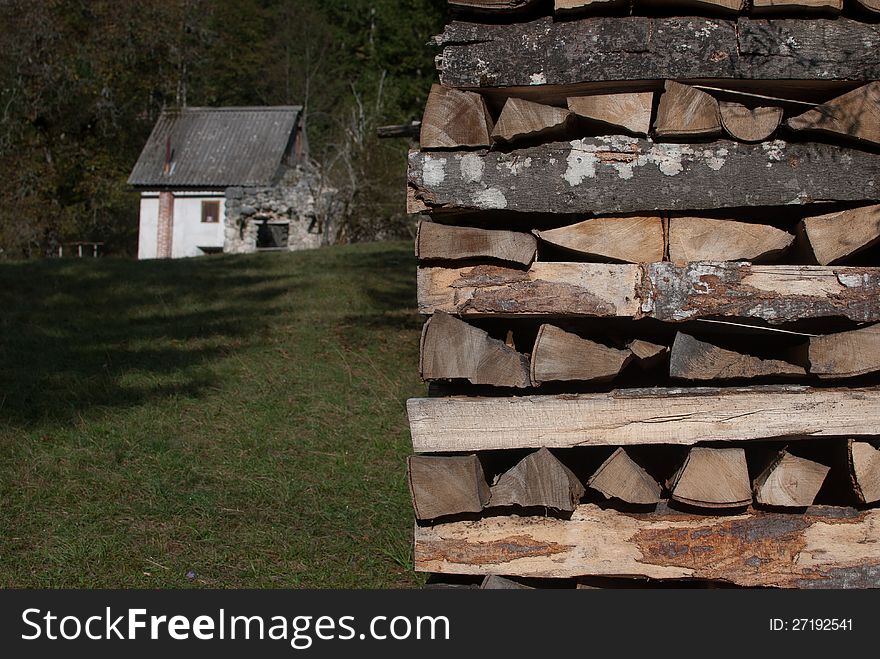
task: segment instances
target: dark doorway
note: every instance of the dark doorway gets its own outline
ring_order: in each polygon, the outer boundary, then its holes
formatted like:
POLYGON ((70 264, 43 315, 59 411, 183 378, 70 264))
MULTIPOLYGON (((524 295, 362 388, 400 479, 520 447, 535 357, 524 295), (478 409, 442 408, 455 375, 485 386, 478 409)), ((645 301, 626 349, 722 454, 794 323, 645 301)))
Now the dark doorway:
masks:
POLYGON ((258 226, 256 247, 259 249, 287 249, 288 245, 289 223, 286 222, 263 220, 258 226))

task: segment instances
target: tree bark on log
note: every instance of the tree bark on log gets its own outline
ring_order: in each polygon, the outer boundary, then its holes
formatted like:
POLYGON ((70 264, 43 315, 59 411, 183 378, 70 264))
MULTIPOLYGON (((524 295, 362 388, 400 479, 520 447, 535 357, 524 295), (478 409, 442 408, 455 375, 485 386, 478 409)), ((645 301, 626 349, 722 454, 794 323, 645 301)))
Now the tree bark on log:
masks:
POLYGON ((662 505, 651 513, 626 513, 582 503, 568 520, 540 517, 493 517, 474 522, 457 522, 415 529, 415 566, 418 571, 464 574, 499 574, 530 577, 631 576, 659 579, 708 579, 750 587, 771 586, 790 588, 875 588, 880 586, 880 556, 875 549, 880 541, 880 510, 860 511, 848 508, 816 507, 807 509, 804 515, 757 511, 719 517, 678 513, 662 505))
POLYGON ((880 60, 875 56, 880 46, 880 26, 844 18, 759 20, 742 17, 736 20, 689 17, 656 18, 635 16, 627 17, 595 17, 569 21, 555 21, 550 17, 508 26, 453 21, 433 42, 443 50, 437 62, 442 83, 454 87, 528 87, 534 85, 570 85, 588 81, 715 79, 836 80, 870 81, 880 78, 880 60))
POLYGON ((880 176, 880 159, 871 153, 819 143, 788 143, 778 140, 757 144, 723 141, 706 144, 657 143, 624 136, 606 136, 543 144, 510 152, 410 152, 407 183, 416 198, 430 208, 453 210, 503 210, 548 213, 626 213, 659 210, 675 211, 762 205, 807 204, 817 201, 874 201, 880 199, 880 190, 875 182, 880 176))
POLYGON ((705 441, 742 441, 762 439, 827 436, 873 437, 880 426, 880 388, 848 388, 818 389, 802 386, 758 386, 738 388, 711 388, 619 390, 608 393, 570 394, 554 396, 413 398, 407 404, 414 452, 447 452, 526 448, 568 448, 582 446, 619 446, 657 444, 690 445, 705 441))

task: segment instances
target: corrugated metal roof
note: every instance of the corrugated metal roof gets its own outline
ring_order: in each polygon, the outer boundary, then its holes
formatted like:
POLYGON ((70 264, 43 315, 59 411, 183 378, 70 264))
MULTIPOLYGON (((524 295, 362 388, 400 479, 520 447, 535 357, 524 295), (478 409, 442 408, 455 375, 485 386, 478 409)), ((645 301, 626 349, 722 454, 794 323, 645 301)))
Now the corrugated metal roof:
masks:
POLYGON ((277 173, 301 109, 298 105, 273 107, 188 108, 162 112, 128 180, 130 185, 141 187, 216 187, 269 185, 277 173), (166 145, 170 136, 171 164, 169 173, 165 175, 166 145))

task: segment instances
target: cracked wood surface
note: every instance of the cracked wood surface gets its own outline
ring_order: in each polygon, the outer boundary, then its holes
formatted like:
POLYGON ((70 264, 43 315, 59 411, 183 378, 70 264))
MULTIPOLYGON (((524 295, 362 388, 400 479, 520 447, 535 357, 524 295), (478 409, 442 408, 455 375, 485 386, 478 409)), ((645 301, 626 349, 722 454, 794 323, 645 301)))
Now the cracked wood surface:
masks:
POLYGON ((823 389, 803 386, 756 386, 737 388, 665 388, 618 390, 606 393, 545 395, 541 396, 416 398, 408 400, 407 406, 414 451, 420 453, 528 448, 569 448, 578 446, 660 444, 690 445, 706 441, 718 442, 818 436, 875 437, 880 427, 880 389, 871 387, 823 389))
POLYGON ((596 17, 554 22, 551 16, 510 26, 453 21, 433 42, 443 49, 436 62, 443 85, 468 88, 575 84, 586 81, 709 78, 721 79, 822 80, 871 80, 880 78, 880 60, 875 56, 880 46, 880 25, 843 18, 766 20, 743 18, 735 20, 688 17, 656 18, 633 16, 625 17, 596 17))
POLYGON ((802 515, 750 510, 740 515, 716 517, 679 513, 662 504, 651 513, 627 513, 583 503, 568 520, 545 517, 492 517, 474 521, 415 527, 415 566, 418 571, 463 574, 494 574, 529 577, 632 576, 661 579, 707 579, 747 586, 772 586, 790 588, 875 588, 880 586, 880 556, 876 549, 880 536, 880 510, 860 511, 848 508, 812 507, 802 515))
POLYGON ((419 268, 418 273, 418 310, 425 315, 440 311, 464 317, 497 316, 501 317, 538 316, 653 318, 671 323, 702 318, 762 319, 774 325, 810 318, 844 318, 861 322, 880 322, 880 268, 831 266, 756 265, 746 262, 696 262, 681 266, 667 262, 644 264, 617 264, 536 262, 527 270, 484 265, 461 268, 419 268))
POLYGON ((549 143, 508 152, 486 151, 410 152, 407 184, 413 199, 429 209, 490 210, 567 213, 622 213, 661 210, 674 211, 762 205, 807 204, 816 201, 870 201, 880 199, 880 161, 874 153, 827 144, 813 143, 789 143, 779 140, 757 144, 723 141, 701 144, 659 143, 627 136, 604 136, 549 143))

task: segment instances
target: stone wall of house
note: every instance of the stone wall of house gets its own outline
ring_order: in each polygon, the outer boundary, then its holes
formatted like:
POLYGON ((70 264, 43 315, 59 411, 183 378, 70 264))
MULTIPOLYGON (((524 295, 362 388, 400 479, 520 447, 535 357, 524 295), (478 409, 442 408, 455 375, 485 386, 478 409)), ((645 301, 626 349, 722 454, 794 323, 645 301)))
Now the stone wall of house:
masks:
POLYGON ((276 185, 269 187, 250 188, 234 187, 226 190, 225 244, 224 253, 249 253, 257 251, 257 240, 260 224, 267 223, 289 222, 287 249, 294 250, 315 248, 332 242, 333 232, 331 206, 335 195, 333 190, 322 188, 319 174, 312 167, 298 166, 287 170, 276 185))

